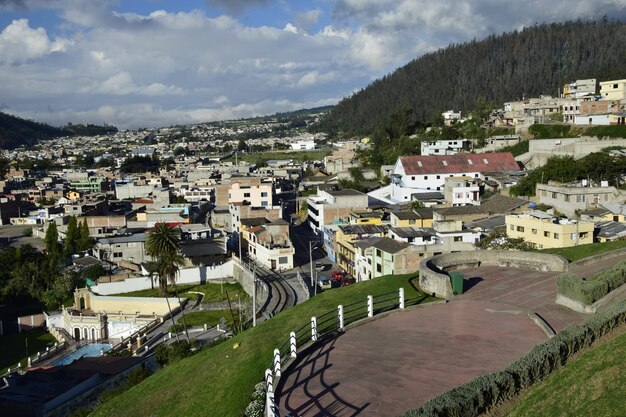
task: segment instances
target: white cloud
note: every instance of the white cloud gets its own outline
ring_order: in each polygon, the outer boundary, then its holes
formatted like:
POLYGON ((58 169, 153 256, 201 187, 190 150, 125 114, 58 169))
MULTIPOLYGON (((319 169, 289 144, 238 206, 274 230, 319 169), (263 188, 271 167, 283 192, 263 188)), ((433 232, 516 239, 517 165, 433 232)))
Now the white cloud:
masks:
POLYGON ((41 57, 50 53, 64 51, 68 45, 68 41, 61 39, 51 41, 43 28, 34 29, 30 27, 27 19, 13 20, 0 34, 0 62, 9 63, 9 64, 21 62, 41 57))
POLYGON ((295 19, 299 26, 303 28, 309 30, 307 29, 318 22, 322 16, 323 12, 320 8, 314 9, 304 12, 296 14, 295 19))

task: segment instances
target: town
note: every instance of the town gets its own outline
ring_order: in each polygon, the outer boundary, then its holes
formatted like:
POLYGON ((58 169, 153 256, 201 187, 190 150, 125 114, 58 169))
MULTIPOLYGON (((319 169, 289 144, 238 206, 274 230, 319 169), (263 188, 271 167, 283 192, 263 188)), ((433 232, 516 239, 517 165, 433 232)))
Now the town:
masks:
MULTIPOLYGON (((154 129, 116 131, 102 135, 63 137, 27 148, 3 150, 4 178, 0 183, 0 240, 4 270, 0 275, 5 294, 20 300, 25 296, 37 302, 6 302, 0 313, 0 337, 37 334, 43 343, 25 338, 3 362, 0 405, 18 415, 66 415, 97 401, 102 391, 143 370, 156 371, 182 343, 190 354, 242 333, 307 300, 382 277, 419 273, 419 291, 439 299, 482 297, 492 284, 486 276, 468 279, 470 272, 443 268, 466 263, 478 267, 499 262, 523 270, 568 271, 541 257, 604 248, 617 251, 593 271, 610 270, 623 257, 626 239, 626 112, 626 80, 583 79, 563 85, 560 96, 540 96, 505 103, 481 116, 445 110, 437 122, 410 137, 420 146, 416 153, 398 155, 394 164, 368 164, 366 155, 376 145, 371 137, 333 137, 314 128, 326 110, 253 119, 154 129), (536 258, 523 259, 498 255, 502 251, 537 251, 536 258), (464 126, 476 126, 490 135, 464 136, 464 126), (47 283, 45 289, 31 286, 38 281, 47 283), (482 256, 492 250, 493 260, 482 256)), ((580 321, 579 313, 585 313, 623 284, 623 280, 585 301, 572 288, 559 286, 533 310, 551 332, 580 321)), ((288 376, 281 388, 291 401, 276 390, 258 406, 276 416, 267 400, 276 396, 279 407, 293 407, 302 398, 297 381, 288 376)))

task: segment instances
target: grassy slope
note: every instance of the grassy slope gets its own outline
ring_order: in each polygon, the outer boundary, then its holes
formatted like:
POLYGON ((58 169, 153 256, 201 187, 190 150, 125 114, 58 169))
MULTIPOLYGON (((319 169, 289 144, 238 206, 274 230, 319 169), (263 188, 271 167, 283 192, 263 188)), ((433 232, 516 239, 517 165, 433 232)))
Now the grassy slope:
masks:
POLYGON ((574 261, 618 249, 626 248, 626 240, 618 240, 616 241, 601 243, 596 243, 565 248, 544 249, 540 252, 554 254, 562 256, 570 261, 574 261))
MULTIPOLYGON (((200 292, 204 294, 203 302, 218 302, 227 301, 227 291, 231 302, 236 302, 238 294, 241 300, 245 300, 249 298, 239 283, 230 283, 219 284, 207 283, 208 284, 186 285, 178 285, 178 289, 180 297, 195 299, 196 294, 190 294, 189 291, 200 292)), ((162 297, 163 295, 159 288, 155 288, 113 295, 117 296, 140 297, 162 297)), ((173 286, 168 286, 168 293, 170 297, 175 297, 175 292, 173 286)))
MULTIPOLYGON (((331 150, 292 151, 286 150, 284 151, 278 151, 256 152, 243 154, 239 154, 237 158, 241 161, 244 161, 252 163, 262 160, 264 161, 276 159, 278 160, 291 159, 302 162, 306 161, 323 159, 323 157, 331 154, 331 150)), ((235 161, 234 155, 233 157, 226 159, 226 161, 235 161)))
POLYGON ((95 411, 94 416, 171 416, 175 415, 194 416, 241 416, 249 402, 254 385, 262 380, 264 371, 269 365, 273 349, 279 347, 288 336, 289 332, 297 329, 309 321, 311 316, 320 314, 336 308, 338 304, 347 304, 365 299, 368 294, 374 295, 396 290, 401 286, 405 288, 406 297, 425 301, 425 297, 410 285, 410 275, 383 277, 351 286, 327 291, 304 303, 286 311, 263 323, 238 335, 226 342, 205 350, 194 356, 167 367, 113 400, 104 404, 95 411), (235 343, 241 344, 237 349, 232 348, 235 343))
POLYGON ((625 416, 624 401, 626 394, 626 374, 625 370, 626 352, 626 332, 622 334, 611 341, 593 350, 587 352, 550 376, 543 382, 528 390, 510 412, 508 417, 542 416, 546 417, 559 416, 625 416))
POLYGON ((3 368, 15 367, 19 361, 24 365, 26 364, 26 338, 28 338, 28 352, 31 356, 39 351, 45 351, 46 346, 53 344, 57 341, 51 334, 44 330, 33 330, 35 331, 3 336, 0 339, 0 373, 7 370, 3 368))

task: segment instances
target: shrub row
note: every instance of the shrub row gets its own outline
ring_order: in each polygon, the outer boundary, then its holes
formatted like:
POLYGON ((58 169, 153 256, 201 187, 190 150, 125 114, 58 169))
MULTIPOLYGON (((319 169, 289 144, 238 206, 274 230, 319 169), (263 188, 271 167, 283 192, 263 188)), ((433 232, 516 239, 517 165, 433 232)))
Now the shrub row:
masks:
POLYGON ((527 354, 511 364, 504 370, 484 375, 430 400, 420 408, 407 411, 400 417, 474 417, 484 413, 501 402, 511 398, 544 378, 566 363, 573 354, 586 347, 621 324, 626 322, 626 303, 620 303, 612 306, 594 316, 583 324, 570 326, 542 344, 536 346, 527 354))
POLYGON ((580 278, 570 273, 561 274, 557 279, 557 283, 558 293, 579 301, 588 305, 597 301, 612 291, 618 288, 626 282, 626 261, 623 261, 612 268, 594 275, 587 279, 580 278))

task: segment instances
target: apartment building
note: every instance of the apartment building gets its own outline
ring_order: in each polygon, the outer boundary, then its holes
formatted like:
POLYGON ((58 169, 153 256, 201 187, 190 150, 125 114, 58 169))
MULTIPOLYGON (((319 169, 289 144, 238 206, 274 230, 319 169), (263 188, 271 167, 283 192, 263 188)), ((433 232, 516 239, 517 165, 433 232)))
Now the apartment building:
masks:
POLYGON ((466 139, 456 139, 452 140, 447 140, 425 141, 421 141, 421 155, 425 156, 428 155, 453 155, 461 152, 470 148, 470 141, 466 139))
POLYGON ((600 95, 603 100, 621 100, 626 99, 626 79, 622 79, 618 80, 612 80, 600 82, 600 95))
POLYGON ((480 187, 475 178, 464 176, 462 177, 449 177, 445 179, 444 191, 445 205, 447 207, 453 207, 469 205, 480 205, 480 187))
POLYGON ((594 96, 596 93, 597 83, 597 79, 581 79, 571 83, 564 84, 562 94, 564 98, 577 98, 589 96, 594 96))
POLYGON ((593 243, 594 224, 590 222, 579 221, 566 218, 561 218, 539 211, 532 211, 517 215, 509 215, 505 216, 506 232, 508 237, 513 238, 521 238, 530 243, 534 244, 538 249, 553 248, 561 248, 593 243))
POLYGON ((308 197, 307 202, 308 221, 311 229, 321 234, 323 225, 330 224, 334 222, 348 222, 350 215, 353 211, 365 210, 368 206, 368 195, 351 189, 337 190, 322 190, 318 189, 317 195, 308 197))
POLYGON ((538 196, 540 203, 554 207, 555 209, 569 217, 575 216, 577 211, 585 210, 589 208, 595 208, 602 204, 615 202, 621 200, 626 199, 626 193, 623 193, 614 186, 608 186, 608 182, 604 181, 598 186, 593 186, 585 180, 581 182, 564 184, 554 181, 550 181, 546 184, 537 183, 536 188, 536 196, 538 196))
POLYGON ((342 268, 349 273, 354 276, 356 269, 356 253, 355 242, 372 237, 382 237, 387 235, 388 226, 382 225, 339 225, 335 235, 335 242, 337 261, 342 268))
POLYGON ((295 251, 289 236, 289 223, 281 219, 277 219, 269 223, 259 225, 244 229, 243 235, 246 242, 249 256, 258 263, 273 270, 285 270, 293 268, 293 259, 295 251))
POLYGON ((271 183, 267 183, 256 185, 244 185, 238 182, 231 184, 228 194, 228 204, 245 202, 254 207, 272 207, 273 190, 273 186, 271 183))

